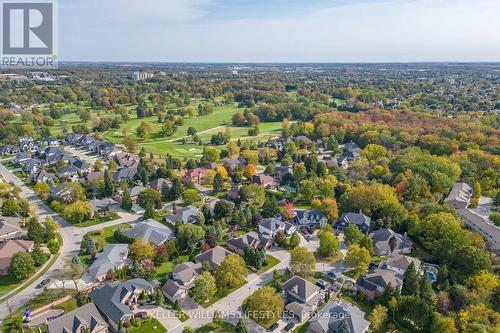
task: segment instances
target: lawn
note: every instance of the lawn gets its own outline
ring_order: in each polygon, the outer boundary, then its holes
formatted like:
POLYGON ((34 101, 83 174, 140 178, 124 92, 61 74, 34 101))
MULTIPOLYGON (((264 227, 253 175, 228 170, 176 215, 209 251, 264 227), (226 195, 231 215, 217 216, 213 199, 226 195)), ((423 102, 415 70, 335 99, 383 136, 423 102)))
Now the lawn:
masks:
POLYGON ((267 255, 267 265, 263 266, 258 270, 257 269, 256 274, 260 275, 280 263, 280 261, 276 258, 270 255, 267 255))
MULTIPOLYGON (((132 226, 129 224, 124 223, 104 228, 102 230, 98 230, 89 232, 92 239, 96 245, 96 248, 98 252, 102 251, 105 246, 109 244, 114 244, 119 243, 114 237, 114 231, 117 229, 126 229, 132 226)), ((83 264, 89 264, 90 260, 90 255, 85 255, 81 254, 79 257, 83 264)))
POLYGON ((165 281, 167 276, 172 270, 174 266, 174 263, 169 261, 164 263, 156 269, 156 279, 160 281, 160 282, 164 282, 165 281))
POLYGON ((199 333, 212 333, 210 332, 217 333, 231 333, 236 332, 236 330, 235 326, 226 322, 224 322, 222 326, 217 328, 211 323, 205 325, 199 328, 194 332, 199 333))
POLYGON ((18 281, 15 279, 7 275, 8 276, 0 276, 0 297, 8 293, 14 289, 19 285, 23 282, 22 281, 18 281))
POLYGON ((91 226, 107 222, 118 219, 120 217, 117 213, 113 212, 108 212, 106 213, 100 215, 102 215, 84 222, 73 224, 73 226, 82 228, 91 226))
POLYGON ((144 320, 140 320, 140 325, 141 326, 128 328, 127 331, 129 333, 166 333, 167 331, 159 321, 153 318, 148 318, 144 320))
POLYGON ((296 327, 292 332, 293 333, 305 333, 307 330, 309 326, 309 321, 307 321, 307 322, 296 327))
POLYGON ((72 298, 68 300, 54 307, 54 308, 59 309, 61 309, 65 311, 65 313, 66 313, 70 312, 79 307, 78 306, 76 300, 77 299, 72 298))
POLYGON ((233 292, 240 288, 246 284, 246 282, 245 280, 242 284, 235 287, 225 292, 219 292, 218 290, 214 298, 203 304, 199 304, 204 308, 206 308, 214 304, 223 298, 227 296, 233 292))
POLYGON ((318 255, 320 254, 315 253, 315 256, 318 262, 326 263, 331 264, 339 261, 342 260, 343 256, 341 252, 339 251, 337 251, 334 255, 325 257, 323 256, 318 255))

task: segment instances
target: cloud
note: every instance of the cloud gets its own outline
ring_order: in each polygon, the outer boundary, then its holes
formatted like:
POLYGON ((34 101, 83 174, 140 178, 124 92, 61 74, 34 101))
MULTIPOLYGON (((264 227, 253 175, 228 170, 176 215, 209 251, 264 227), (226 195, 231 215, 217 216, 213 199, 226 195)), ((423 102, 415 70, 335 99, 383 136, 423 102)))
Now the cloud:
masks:
POLYGON ((156 0, 141 1, 142 9, 124 5, 135 0, 85 0, 106 2, 106 6, 100 6, 102 19, 94 25, 83 28, 72 21, 65 25, 72 34, 63 38, 63 59, 86 60, 174 61, 267 62, 330 62, 435 61, 500 61, 500 22, 496 16, 500 11, 500 2, 492 0, 400 0, 339 2, 313 10, 304 1, 304 9, 301 13, 287 16, 259 17, 253 16, 240 19, 223 19, 211 18, 211 3, 200 0, 177 0, 164 2, 156 0), (128 20, 114 21, 110 16, 110 4, 122 3, 123 17, 128 20), (152 3, 162 3, 157 12, 151 10, 152 3))

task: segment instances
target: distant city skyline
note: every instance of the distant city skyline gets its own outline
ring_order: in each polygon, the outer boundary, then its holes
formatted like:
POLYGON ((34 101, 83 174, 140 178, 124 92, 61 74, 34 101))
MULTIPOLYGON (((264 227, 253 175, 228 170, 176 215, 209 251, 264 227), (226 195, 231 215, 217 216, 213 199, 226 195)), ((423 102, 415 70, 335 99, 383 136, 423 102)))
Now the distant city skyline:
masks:
POLYGON ((59 0, 60 13, 59 44, 61 61, 144 62, 270 62, 304 63, 325 62, 490 62, 500 61, 500 1, 490 0, 469 1, 465 0, 287 0, 75 0, 69 1, 59 0))

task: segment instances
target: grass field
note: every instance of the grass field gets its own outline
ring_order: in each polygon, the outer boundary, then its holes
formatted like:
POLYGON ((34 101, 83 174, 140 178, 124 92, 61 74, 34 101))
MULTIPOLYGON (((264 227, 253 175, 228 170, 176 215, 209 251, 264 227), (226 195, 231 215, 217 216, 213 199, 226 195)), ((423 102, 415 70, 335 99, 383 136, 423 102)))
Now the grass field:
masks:
POLYGON ((199 328, 194 332, 198 333, 211 333, 209 332, 218 333, 231 333, 236 332, 236 327, 231 324, 224 322, 222 326, 218 328, 215 327, 213 323, 210 323, 203 326, 199 328))
POLYGON ((276 258, 270 255, 267 255, 267 259, 268 263, 267 265, 263 266, 257 271, 256 270, 256 274, 260 275, 265 272, 269 270, 273 267, 280 263, 280 261, 276 258))
POLYGON ((132 327, 127 329, 127 333, 166 333, 167 331, 160 322, 156 319, 152 318, 148 318, 143 321, 141 321, 141 325, 137 327, 132 327))
MULTIPOLYGON (((228 127, 232 140, 253 141, 264 141, 271 137, 279 135, 281 131, 281 122, 261 123, 259 127, 260 133, 256 136, 248 136, 248 128, 231 126, 233 113, 245 111, 241 108, 237 108, 237 103, 214 106, 214 112, 208 115, 185 118, 183 125, 179 126, 175 134, 168 137, 163 137, 159 134, 162 124, 157 122, 157 116, 142 118, 138 119, 135 112, 136 106, 132 104, 124 107, 129 110, 131 119, 126 124, 121 124, 120 129, 113 130, 103 133, 105 140, 122 145, 124 133, 138 140, 138 148, 144 148, 147 152, 163 157, 168 153, 178 158, 192 158, 201 156, 203 145, 191 143, 187 133, 189 127, 195 128, 204 145, 209 143, 212 135, 222 132, 228 127), (146 140, 137 138, 136 131, 143 119, 151 126, 151 133, 146 140), (187 141, 184 145, 182 140, 185 136, 187 141)), ((84 124, 76 113, 78 107, 90 109, 88 105, 67 104, 62 107, 67 111, 61 118, 54 120, 54 125, 50 127, 51 135, 56 136, 64 136, 63 125, 64 123, 70 133, 72 126, 84 124)), ((92 115, 102 116, 113 115, 115 111, 101 110, 92 110, 92 115)), ((191 102, 191 106, 196 108, 203 99, 196 99, 191 102)), ((166 109, 176 109, 176 105, 168 105, 166 109)), ((47 110, 48 106, 39 106, 40 110, 47 110)), ((86 124, 90 129, 93 123, 89 120, 86 124)), ((20 116, 14 122, 22 122, 20 116)), ((147 101, 149 107, 153 107, 151 103, 147 101)))

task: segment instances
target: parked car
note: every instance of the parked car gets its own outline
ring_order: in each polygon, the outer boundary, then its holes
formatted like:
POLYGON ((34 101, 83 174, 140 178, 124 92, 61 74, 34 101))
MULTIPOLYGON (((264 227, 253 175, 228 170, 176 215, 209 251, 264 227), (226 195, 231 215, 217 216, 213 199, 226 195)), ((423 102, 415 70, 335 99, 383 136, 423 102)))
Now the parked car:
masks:
POLYGON ((289 323, 285 326, 284 331, 287 332, 291 330, 292 330, 295 325, 295 323, 291 322, 289 323))
POLYGON ((316 283, 317 285, 323 289, 329 288, 328 287, 329 285, 327 281, 320 279, 318 279, 316 283))
POLYGON ((36 287, 36 289, 40 289, 44 287, 46 285, 52 280, 49 279, 45 279, 41 281, 36 287))
POLYGON ((275 330, 279 327, 279 324, 278 323, 274 323, 274 324, 270 326, 267 330, 269 332, 271 332, 275 330))
POLYGON ((134 318, 139 319, 143 319, 147 317, 148 316, 147 312, 143 311, 139 311, 141 312, 138 312, 134 314, 134 318))

